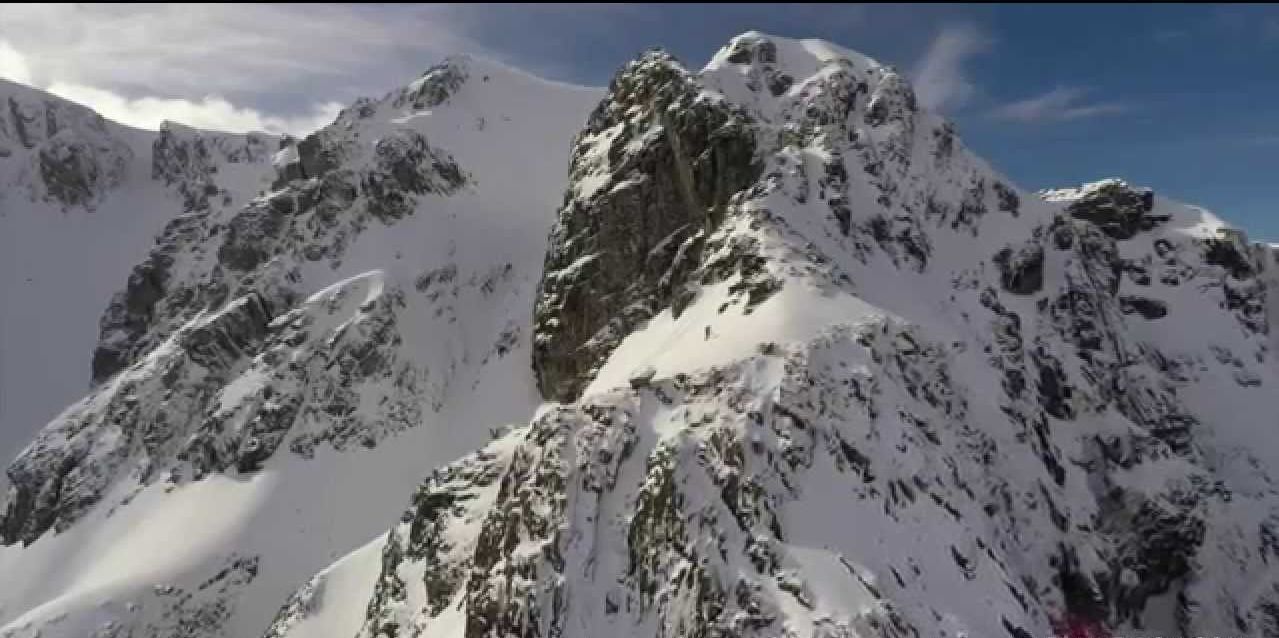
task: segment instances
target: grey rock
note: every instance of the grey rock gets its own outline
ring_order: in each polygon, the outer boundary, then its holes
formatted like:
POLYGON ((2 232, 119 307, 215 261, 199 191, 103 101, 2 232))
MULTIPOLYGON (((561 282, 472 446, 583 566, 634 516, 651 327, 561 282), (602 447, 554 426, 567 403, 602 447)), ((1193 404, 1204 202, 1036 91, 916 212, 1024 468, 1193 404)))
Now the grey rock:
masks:
POLYGON ((1114 181, 1102 186, 1076 202, 1072 202, 1067 208, 1067 212, 1075 218, 1091 222, 1097 225, 1108 235, 1119 240, 1130 239, 1142 230, 1148 230, 1167 220, 1166 216, 1158 216, 1150 214, 1153 209, 1153 192, 1147 189, 1138 191, 1131 188, 1122 182, 1114 181))
POLYGON ((1029 295, 1040 291, 1043 286, 1044 250, 1036 242, 1014 252, 1011 248, 1005 248, 993 258, 1000 270, 1002 287, 1009 292, 1020 295, 1029 295))
POLYGON ((1139 314, 1147 319, 1158 319, 1166 316, 1168 312, 1167 308, 1167 304, 1160 300, 1136 296, 1124 296, 1120 298, 1120 310, 1125 314, 1135 313, 1139 314))

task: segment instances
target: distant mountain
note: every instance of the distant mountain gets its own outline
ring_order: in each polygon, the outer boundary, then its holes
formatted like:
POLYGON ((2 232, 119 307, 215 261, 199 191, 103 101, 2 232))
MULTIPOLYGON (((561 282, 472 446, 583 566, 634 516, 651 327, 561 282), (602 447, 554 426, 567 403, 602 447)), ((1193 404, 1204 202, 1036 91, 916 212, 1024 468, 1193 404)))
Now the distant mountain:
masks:
MULTIPOLYGON (((95 344, 77 353, 90 393, 55 417, 6 470, 11 485, 0 515, 0 571, 17 586, 0 586, 0 636, 135 637, 858 636, 1279 635, 1279 499, 1271 483, 1279 452, 1270 442, 1279 372, 1272 359, 1276 254, 1208 213, 1114 179, 1043 193, 1025 193, 965 148, 951 123, 919 108, 909 83, 891 68, 832 44, 749 33, 734 38, 699 72, 656 50, 625 65, 605 91, 552 83, 480 59, 452 58, 378 100, 360 100, 305 140, 226 136, 169 127, 156 136, 120 128, 47 97, 45 109, 78 113, 84 141, 62 156, 0 128, 0 177, 38 186, 4 189, 9 215, 104 217, 124 186, 156 195, 142 216, 165 224, 149 254, 117 277, 95 344), (149 144, 152 178, 123 174, 149 144)), ((55 305, 71 292, 36 286, 4 298, 55 305)), ((46 268, 67 268, 72 256, 53 254, 46 268)), ((33 344, 5 372, 41 355, 33 344)), ((59 227, 77 237, 89 221, 59 227)))

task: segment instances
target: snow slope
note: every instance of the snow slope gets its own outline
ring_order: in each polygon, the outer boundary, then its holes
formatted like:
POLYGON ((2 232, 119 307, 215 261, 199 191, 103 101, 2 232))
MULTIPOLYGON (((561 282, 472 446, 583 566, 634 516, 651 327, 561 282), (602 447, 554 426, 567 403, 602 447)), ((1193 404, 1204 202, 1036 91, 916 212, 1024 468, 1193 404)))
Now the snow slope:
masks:
POLYGON ((660 51, 625 64, 606 92, 548 83, 483 61, 453 58, 379 100, 360 100, 320 133, 285 144, 271 191, 239 208, 200 211, 171 224, 106 313, 95 362, 102 384, 49 425, 8 470, 13 483, 0 524, 0 570, 28 584, 0 590, 0 635, 11 636, 959 636, 1279 634, 1279 496, 1273 486, 1273 428, 1275 255, 1208 213, 1113 179, 1039 194, 1024 193, 964 147, 950 123, 917 107, 911 86, 891 68, 833 44, 749 33, 736 37, 696 73, 660 51))

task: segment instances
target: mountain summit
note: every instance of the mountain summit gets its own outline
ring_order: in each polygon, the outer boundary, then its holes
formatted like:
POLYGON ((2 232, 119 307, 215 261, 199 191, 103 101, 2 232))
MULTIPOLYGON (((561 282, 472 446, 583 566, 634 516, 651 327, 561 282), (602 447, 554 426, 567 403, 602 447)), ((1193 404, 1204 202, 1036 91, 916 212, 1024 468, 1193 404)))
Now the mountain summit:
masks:
POLYGON ((1271 325, 1279 317, 1276 254, 1206 212, 1115 179, 1037 194, 1024 192, 965 148, 949 121, 920 109, 909 82, 892 68, 833 44, 749 32, 731 40, 699 71, 658 50, 625 64, 605 91, 552 83, 482 60, 453 57, 381 99, 358 101, 310 137, 258 142, 166 129, 151 145, 157 175, 178 174, 183 205, 107 307, 91 362, 92 390, 47 425, 6 470, 11 486, 0 513, 0 571, 23 586, 0 588, 0 636, 137 637, 858 636, 1279 635, 1279 501, 1270 479, 1279 462, 1267 440, 1275 409, 1271 325), (262 193, 224 194, 216 177, 233 155, 264 166, 262 193))

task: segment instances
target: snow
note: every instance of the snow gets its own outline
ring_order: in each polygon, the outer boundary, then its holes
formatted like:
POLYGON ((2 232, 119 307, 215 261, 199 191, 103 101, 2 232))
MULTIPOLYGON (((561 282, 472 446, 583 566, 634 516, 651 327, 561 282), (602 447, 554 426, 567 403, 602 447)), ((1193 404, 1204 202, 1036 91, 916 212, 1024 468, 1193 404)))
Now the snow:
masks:
POLYGON ((378 538, 345 556, 314 577, 315 596, 308 612, 291 630, 297 635, 318 638, 349 638, 357 633, 365 620, 362 607, 346 603, 365 597, 380 573, 385 538, 378 538))
POLYGON ((720 313, 719 308, 729 299, 728 290, 733 282, 723 282, 704 289, 700 297, 676 319, 672 319, 670 309, 664 311, 627 337, 604 365, 585 392, 589 394, 627 385, 632 371, 641 366, 653 366, 659 379, 669 377, 679 372, 705 369, 757 355, 760 346, 771 341, 781 346, 806 341, 835 325, 853 324, 883 316, 884 312, 855 298, 826 295, 817 290, 804 288, 801 284, 786 287, 751 313, 730 312, 720 313))

